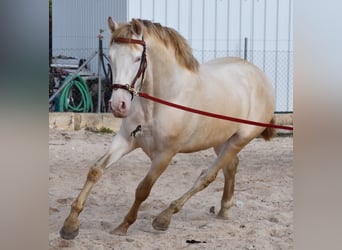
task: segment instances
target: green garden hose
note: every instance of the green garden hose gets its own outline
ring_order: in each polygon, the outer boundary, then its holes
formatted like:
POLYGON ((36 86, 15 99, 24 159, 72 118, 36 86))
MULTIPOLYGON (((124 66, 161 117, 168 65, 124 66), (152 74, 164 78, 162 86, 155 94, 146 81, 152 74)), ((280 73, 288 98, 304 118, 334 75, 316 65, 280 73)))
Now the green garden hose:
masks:
MULTIPOLYGON (((89 92, 88 87, 86 83, 83 78, 82 78, 78 75, 76 75, 74 79, 69 82, 64 88, 61 93, 59 101, 59 111, 62 112, 66 111, 79 112, 91 112, 93 109, 93 105, 91 96, 89 92), (72 100, 74 91, 77 91, 77 94, 80 94, 80 101, 76 105, 72 100)), ((71 76, 69 76, 63 81, 67 81, 69 80, 71 76)))

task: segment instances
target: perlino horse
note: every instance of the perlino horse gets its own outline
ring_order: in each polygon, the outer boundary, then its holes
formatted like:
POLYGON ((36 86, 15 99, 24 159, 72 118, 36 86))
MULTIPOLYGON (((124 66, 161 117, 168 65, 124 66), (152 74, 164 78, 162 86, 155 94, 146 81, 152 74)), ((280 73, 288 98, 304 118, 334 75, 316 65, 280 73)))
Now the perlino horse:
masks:
POLYGON ((146 20, 133 19, 128 23, 118 24, 109 17, 108 22, 111 33, 109 56, 110 54, 113 77, 113 89, 110 105, 113 115, 122 118, 122 124, 106 153, 90 168, 85 185, 76 200, 72 203, 71 210, 60 232, 62 238, 71 239, 77 236, 80 224, 78 217, 93 186, 99 179, 105 170, 122 157, 137 148, 141 148, 151 160, 150 169, 137 187, 134 202, 121 224, 110 233, 125 235, 130 225, 135 222, 140 205, 148 196, 153 185, 167 167, 173 157, 178 153, 189 153, 213 147, 218 156, 213 164, 203 171, 190 190, 174 201, 154 219, 152 226, 158 230, 167 230, 173 214, 177 213, 193 195, 207 187, 216 177, 218 171, 222 169, 225 179, 220 211, 217 216, 221 218, 227 218, 229 209, 232 205, 236 170, 238 165, 237 153, 257 136, 261 135, 267 141, 274 135, 274 129, 216 119, 171 108, 134 95, 139 90, 150 95, 182 105, 219 114, 232 116, 259 122, 273 123, 274 103, 274 95, 272 86, 262 71, 247 61, 237 58, 221 58, 199 65, 186 41, 177 31, 146 20))

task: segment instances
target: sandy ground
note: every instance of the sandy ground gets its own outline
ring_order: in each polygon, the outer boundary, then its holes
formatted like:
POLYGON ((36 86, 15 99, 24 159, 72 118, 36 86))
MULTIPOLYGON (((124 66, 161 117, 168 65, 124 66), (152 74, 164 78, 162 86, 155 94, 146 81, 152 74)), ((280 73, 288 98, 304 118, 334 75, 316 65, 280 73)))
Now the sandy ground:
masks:
POLYGON ((214 205, 216 214, 219 210, 224 180, 221 172, 210 186, 190 199, 179 213, 174 215, 168 231, 160 232, 152 229, 151 221, 173 200, 177 198, 190 188, 202 170, 211 164, 215 157, 212 149, 191 154, 180 154, 175 157, 169 167, 156 183, 149 197, 142 205, 136 222, 129 228, 127 236, 116 236, 108 233, 120 223, 133 202, 135 189, 149 168, 149 159, 142 151, 137 150, 126 156, 112 166, 103 176, 92 191, 80 216, 81 225, 78 237, 69 241, 61 239, 58 233, 70 209, 71 204, 83 185, 89 168, 94 161, 103 154, 110 143, 114 134, 99 134, 87 131, 61 131, 50 128, 49 143, 50 172, 49 177, 49 241, 50 249, 128 249, 241 249, 245 250, 258 249, 293 249, 293 137, 278 137, 269 142, 258 139, 253 140, 239 155, 240 161, 236 178, 236 187, 234 204, 230 211, 229 220, 217 219, 209 210, 214 205), (190 240, 200 241, 200 243, 186 243, 190 240))

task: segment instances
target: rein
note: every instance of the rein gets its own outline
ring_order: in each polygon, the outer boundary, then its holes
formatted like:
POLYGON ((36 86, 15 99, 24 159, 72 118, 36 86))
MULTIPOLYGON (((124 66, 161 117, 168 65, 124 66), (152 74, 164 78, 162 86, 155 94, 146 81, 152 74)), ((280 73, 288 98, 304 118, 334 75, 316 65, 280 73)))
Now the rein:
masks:
POLYGON ((138 92, 137 95, 146 99, 148 99, 155 102, 169 106, 186 111, 202 115, 219 119, 232 121, 235 122, 248 124, 257 126, 273 128, 280 129, 289 130, 293 130, 293 127, 267 123, 263 123, 254 121, 247 120, 234 117, 226 116, 209 112, 204 111, 177 104, 160 99, 156 97, 151 96, 146 93, 140 92, 138 92))
POLYGON ((196 109, 181 105, 170 102, 150 95, 139 91, 134 88, 137 80, 142 75, 141 82, 141 87, 144 77, 145 71, 147 66, 146 53, 146 44, 144 39, 140 40, 135 39, 118 37, 113 40, 116 42, 121 43, 125 43, 142 45, 143 49, 140 66, 138 71, 131 84, 126 84, 116 83, 111 86, 115 90, 119 88, 124 89, 131 93, 133 99, 134 95, 165 105, 186 111, 202 115, 219 119, 231 121, 241 123, 263 127, 287 130, 293 130, 293 127, 273 124, 268 123, 264 123, 242 119, 234 117, 226 116, 196 109))

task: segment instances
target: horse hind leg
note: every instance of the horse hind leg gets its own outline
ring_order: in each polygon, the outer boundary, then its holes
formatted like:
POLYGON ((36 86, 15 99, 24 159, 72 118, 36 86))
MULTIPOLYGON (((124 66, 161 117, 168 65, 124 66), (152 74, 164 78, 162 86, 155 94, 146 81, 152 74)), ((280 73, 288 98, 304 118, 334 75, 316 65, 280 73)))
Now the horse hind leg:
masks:
POLYGON ((227 219, 228 217, 228 211, 233 204, 233 199, 235 182, 235 178, 239 162, 239 158, 236 156, 231 162, 223 167, 222 170, 224 174, 225 181, 224 186, 221 202, 221 208, 217 216, 219 218, 223 219, 227 219))
POLYGON ((179 212, 186 202, 188 200, 195 194, 200 191, 207 187, 211 182, 215 180, 217 173, 217 171, 213 172, 210 171, 206 170, 201 172, 200 176, 199 177, 191 189, 178 199, 173 201, 169 206, 168 208, 167 208, 163 211, 153 220, 152 225, 154 229, 162 231, 166 231, 168 228, 170 224, 172 217, 172 215, 179 212))
MULTIPOLYGON (((228 163, 228 164, 222 167, 222 169, 224 176, 225 180, 223 192, 221 202, 221 208, 218 214, 217 215, 218 218, 223 219, 227 219, 228 217, 228 211, 233 204, 233 200, 235 184, 235 178, 239 161, 239 159, 237 155, 228 163)), ((270 140, 274 135, 274 129, 268 128, 266 128, 261 134, 264 139, 266 140, 270 140)), ((256 132, 251 131, 248 136, 246 136, 248 142, 254 138, 258 133, 256 132)), ((219 146, 214 148, 216 154, 219 155, 220 151, 221 151, 222 145, 219 146)), ((271 123, 274 123, 274 120, 272 119, 271 123)))
MULTIPOLYGON (((252 139, 250 138, 243 138, 236 134, 228 140, 221 148, 220 152, 217 159, 214 164, 204 171, 201 174, 191 189, 178 199, 174 201, 163 211, 154 219, 152 225, 155 229, 164 231, 168 229, 173 214, 179 212, 184 205, 193 195, 207 187, 216 177, 219 170, 228 164, 232 161, 236 161, 237 157, 236 156, 239 151, 252 139)), ((223 216, 227 213, 225 208, 229 206, 229 200, 232 196, 231 188, 234 189, 230 181, 227 184, 228 187, 226 191, 228 195, 224 195, 223 200, 224 208, 219 212, 223 216)), ((230 174, 228 176, 233 172, 231 171, 225 171, 230 174)), ((234 168, 237 163, 233 164, 234 168)))

